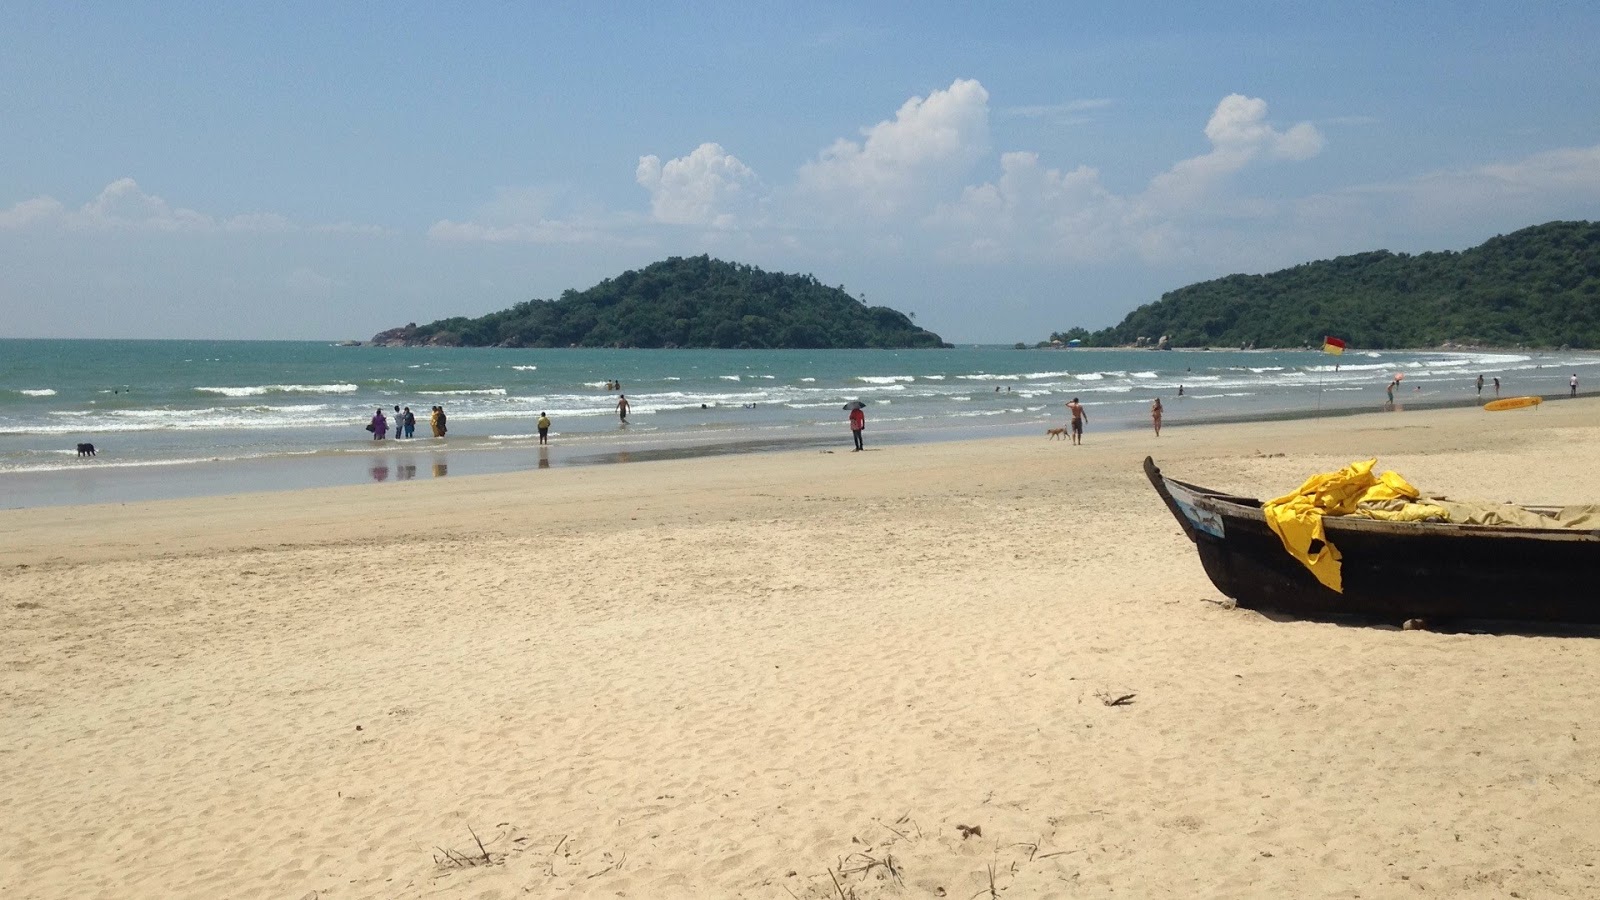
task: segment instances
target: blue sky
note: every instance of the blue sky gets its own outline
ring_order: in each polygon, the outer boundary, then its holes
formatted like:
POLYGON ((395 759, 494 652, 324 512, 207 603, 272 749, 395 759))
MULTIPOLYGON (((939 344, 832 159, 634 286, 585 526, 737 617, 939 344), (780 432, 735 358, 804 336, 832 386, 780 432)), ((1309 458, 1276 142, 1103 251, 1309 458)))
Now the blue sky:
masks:
POLYGON ((0 28, 0 337, 364 338, 393 325, 494 311, 530 298, 549 298, 670 256, 701 254, 819 278, 960 342, 1033 341, 1070 326, 1104 327, 1165 291, 1199 280, 1380 248, 1409 252, 1470 247, 1494 235, 1557 219, 1596 219, 1600 200, 1600 6, 1582 3, 764 3, 149 3, 12 3, 0 28))

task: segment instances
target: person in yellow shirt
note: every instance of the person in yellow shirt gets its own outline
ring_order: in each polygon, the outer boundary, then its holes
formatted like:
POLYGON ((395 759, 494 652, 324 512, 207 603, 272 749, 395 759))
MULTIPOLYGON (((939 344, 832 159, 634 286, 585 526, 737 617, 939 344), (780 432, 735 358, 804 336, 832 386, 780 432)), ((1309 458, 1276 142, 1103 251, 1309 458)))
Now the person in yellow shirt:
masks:
POLYGON ((548 443, 548 433, 551 423, 546 412, 542 412, 537 422, 539 444, 543 445, 548 443))

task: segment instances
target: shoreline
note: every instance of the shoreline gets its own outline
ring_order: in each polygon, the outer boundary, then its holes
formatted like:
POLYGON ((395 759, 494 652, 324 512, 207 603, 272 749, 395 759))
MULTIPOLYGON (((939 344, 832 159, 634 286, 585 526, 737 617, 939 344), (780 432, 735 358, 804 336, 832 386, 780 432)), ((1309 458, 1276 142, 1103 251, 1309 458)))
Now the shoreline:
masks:
MULTIPOLYGON (((50 471, 0 474, 0 510, 138 502, 355 485, 453 476, 459 478, 557 468, 601 466, 653 461, 829 449, 849 445, 843 428, 802 434, 760 434, 744 431, 721 437, 669 435, 667 445, 630 443, 627 431, 611 435, 585 433, 583 444, 564 443, 558 431, 552 443, 541 448, 527 438, 493 444, 482 441, 442 443, 426 438, 404 441, 368 442, 310 453, 288 453, 238 459, 173 461, 124 466, 91 462, 50 471)), ((1302 421, 1376 414, 1410 414, 1435 410, 1478 407, 1488 400, 1432 396, 1397 402, 1393 408, 1351 405, 1189 415, 1181 400, 1168 403, 1162 430, 1185 430, 1218 425, 1302 421)), ((869 444, 895 447, 1029 436, 1052 419, 1035 424, 965 425, 954 427, 868 427, 869 444)), ((1125 417, 1089 421, 1086 438, 1149 429, 1148 420, 1125 417)), ((1562 394, 1544 394, 1541 399, 1550 403, 1573 399, 1562 394)))

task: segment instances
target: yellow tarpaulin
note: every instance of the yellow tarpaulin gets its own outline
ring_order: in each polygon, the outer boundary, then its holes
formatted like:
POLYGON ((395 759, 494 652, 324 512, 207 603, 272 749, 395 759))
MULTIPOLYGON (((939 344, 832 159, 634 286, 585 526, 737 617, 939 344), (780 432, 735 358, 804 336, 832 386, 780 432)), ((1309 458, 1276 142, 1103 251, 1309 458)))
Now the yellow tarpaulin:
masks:
MULTIPOLYGON (((1350 515, 1363 503, 1384 504, 1388 501, 1416 501, 1419 496, 1417 489, 1391 470, 1375 476, 1371 473, 1377 459, 1352 463, 1339 471, 1314 475, 1292 493, 1262 504, 1267 524, 1279 537, 1288 552, 1303 563, 1326 587, 1342 593, 1341 557, 1338 550, 1326 540, 1322 519, 1324 515, 1350 515)), ((1438 510, 1439 518, 1447 518, 1443 510, 1438 510)), ((1425 517, 1430 513, 1418 512, 1418 516, 1425 517)))

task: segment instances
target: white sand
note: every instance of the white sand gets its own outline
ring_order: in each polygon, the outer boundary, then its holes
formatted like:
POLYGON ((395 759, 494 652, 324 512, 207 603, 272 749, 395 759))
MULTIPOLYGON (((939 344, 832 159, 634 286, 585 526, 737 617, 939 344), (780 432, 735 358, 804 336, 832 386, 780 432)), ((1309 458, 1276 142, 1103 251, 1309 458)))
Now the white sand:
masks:
POLYGON ((690 460, 146 504, 0 511, 0 660, 0 895, 9 898, 856 897, 997 896, 1599 897, 1600 637, 1441 634, 1291 621, 1226 608, 1137 466, 1149 451, 1175 476, 1255 495, 1281 494, 1310 474, 1374 454, 1424 489, 1532 503, 1600 502, 1598 403, 1582 400, 1499 414, 1462 410, 1098 435, 1081 447, 1033 439, 690 460), (1106 707, 1099 694, 1136 694, 1130 705, 1106 707))

